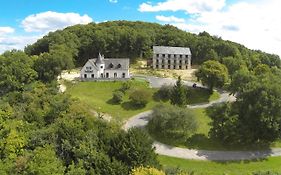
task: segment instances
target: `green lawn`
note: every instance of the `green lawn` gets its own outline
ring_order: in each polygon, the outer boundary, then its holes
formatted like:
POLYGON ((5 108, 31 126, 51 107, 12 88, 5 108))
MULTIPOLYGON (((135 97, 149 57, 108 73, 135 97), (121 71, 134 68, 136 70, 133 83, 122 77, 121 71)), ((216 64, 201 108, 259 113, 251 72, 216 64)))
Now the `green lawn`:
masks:
POLYGON ((264 172, 266 171, 281 172, 281 157, 271 157, 267 159, 263 160, 250 161, 228 162, 224 162, 204 161, 186 160, 184 159, 174 158, 166 156, 158 156, 158 158, 160 162, 164 167, 165 168, 178 168, 191 172, 193 171, 196 172, 194 175, 243 175, 249 175, 253 172, 260 171, 264 172))
POLYGON ((188 104, 197 104, 204 103, 216 100, 220 98, 220 96, 218 92, 216 91, 214 91, 211 95, 208 89, 202 88, 194 88, 190 87, 188 91, 188 104))
MULTIPOLYGON (((109 82, 107 81, 77 82, 73 84, 69 82, 65 82, 67 89, 67 93, 79 99, 86 105, 91 109, 101 111, 99 112, 107 113, 117 119, 122 120, 129 118, 141 112, 145 111, 150 110, 157 104, 162 103, 153 98, 153 95, 158 89, 149 88, 148 83, 143 79, 139 78, 132 81, 132 88, 125 94, 123 102, 120 104, 112 104, 110 100, 111 100, 113 92, 121 87, 123 82, 119 81, 113 81, 109 82), (136 109, 132 107, 128 97, 130 93, 133 89, 143 89, 150 94, 150 99, 148 104, 144 108, 136 109)), ((191 87, 190 94, 191 94, 188 100, 191 104, 198 103, 202 103, 219 98, 219 93, 214 93, 210 96, 204 89, 194 90, 193 91, 191 87)))
POLYGON ((148 83, 141 79, 132 81, 132 88, 125 95, 122 104, 112 104, 111 100, 112 98, 112 94, 115 90, 120 89, 123 82, 119 81, 111 82, 106 81, 100 82, 78 82, 75 84, 66 83, 67 85, 67 93, 71 94, 72 96, 77 98, 81 100, 85 105, 89 106, 90 109, 97 110, 101 112, 110 114, 112 116, 117 119, 123 120, 133 116, 141 112, 149 110, 153 108, 158 102, 154 101, 152 97, 153 93, 158 89, 149 88, 148 83), (139 88, 146 90, 150 95, 150 99, 148 104, 144 108, 136 109, 132 107, 129 101, 129 96, 130 92, 134 89, 138 89, 139 88))

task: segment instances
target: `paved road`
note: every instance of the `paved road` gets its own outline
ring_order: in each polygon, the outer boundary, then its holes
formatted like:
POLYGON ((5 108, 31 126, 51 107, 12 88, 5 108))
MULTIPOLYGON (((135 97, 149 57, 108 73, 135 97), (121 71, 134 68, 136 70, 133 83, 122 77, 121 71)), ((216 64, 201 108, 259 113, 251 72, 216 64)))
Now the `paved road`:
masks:
MULTIPOLYGON (((156 149, 156 153, 163 155, 180 158, 186 159, 203 160, 224 161, 243 160, 259 159, 268 157, 269 156, 281 156, 281 148, 274 149, 261 151, 217 151, 199 150, 183 148, 175 147, 171 146, 161 143, 155 141, 153 145, 156 149)), ((123 129, 126 130, 133 127, 144 127, 148 122, 151 116, 152 111, 147 111, 139 114, 131 118, 124 124, 123 129)), ((201 104, 189 106, 189 107, 194 108, 203 108, 208 107, 216 103, 220 103, 228 101, 235 101, 235 97, 231 96, 226 92, 220 92, 221 97, 217 100, 206 104, 201 104)), ((145 77, 150 83, 151 87, 160 87, 164 84, 175 84, 176 80, 168 78, 145 77)), ((187 82, 183 82, 188 85, 192 85, 194 82, 187 82)))

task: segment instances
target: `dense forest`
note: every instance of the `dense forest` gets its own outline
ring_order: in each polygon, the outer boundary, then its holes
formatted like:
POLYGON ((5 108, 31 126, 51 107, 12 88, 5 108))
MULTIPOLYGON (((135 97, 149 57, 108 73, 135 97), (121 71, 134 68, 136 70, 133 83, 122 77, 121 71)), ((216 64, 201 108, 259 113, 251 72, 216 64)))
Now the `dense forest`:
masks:
POLYGON ((51 53, 59 50, 60 54, 64 54, 68 61, 67 67, 73 66, 72 62, 77 66, 81 66, 90 58, 96 57, 100 51, 107 57, 129 57, 132 61, 137 58, 141 57, 147 59, 152 57, 152 45, 175 46, 182 46, 191 48, 193 60, 193 64, 199 64, 210 59, 221 60, 226 57, 240 60, 244 60, 247 65, 262 63, 267 65, 280 67, 280 60, 278 56, 269 54, 259 51, 250 50, 242 45, 229 41, 225 41, 216 36, 211 36, 206 32, 199 33, 199 35, 192 34, 181 30, 171 25, 162 25, 154 23, 121 21, 111 21, 113 22, 98 23, 100 24, 91 23, 87 25, 76 25, 65 29, 52 32, 40 39, 34 44, 26 47, 25 52, 29 55, 39 55, 45 52, 51 53))

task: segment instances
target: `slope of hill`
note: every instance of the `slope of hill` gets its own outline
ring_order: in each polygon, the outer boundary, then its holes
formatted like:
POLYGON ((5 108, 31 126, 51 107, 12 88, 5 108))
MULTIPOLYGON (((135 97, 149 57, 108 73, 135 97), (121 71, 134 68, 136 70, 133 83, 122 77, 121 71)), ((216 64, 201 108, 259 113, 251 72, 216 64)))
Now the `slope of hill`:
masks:
POLYGON ((25 52, 30 55, 38 55, 45 52, 50 52, 53 50, 60 49, 71 54, 71 58, 77 66, 83 65, 89 58, 94 57, 100 52, 109 57, 128 57, 133 60, 138 57, 149 58, 152 52, 151 48, 153 45, 180 46, 190 47, 193 55, 193 63, 201 63, 206 60, 211 59, 221 60, 225 57, 231 57, 235 59, 243 60, 250 66, 260 63, 266 64, 270 66, 275 66, 280 67, 280 61, 279 56, 269 54, 259 51, 255 51, 248 49, 244 46, 230 41, 225 41, 216 36, 210 36, 207 32, 203 32, 198 35, 192 34, 181 30, 171 25, 162 25, 154 23, 122 21, 110 21, 112 22, 98 23, 100 24, 91 23, 87 25, 77 25, 69 27, 63 30, 52 32, 40 39, 35 43, 26 47, 25 52))

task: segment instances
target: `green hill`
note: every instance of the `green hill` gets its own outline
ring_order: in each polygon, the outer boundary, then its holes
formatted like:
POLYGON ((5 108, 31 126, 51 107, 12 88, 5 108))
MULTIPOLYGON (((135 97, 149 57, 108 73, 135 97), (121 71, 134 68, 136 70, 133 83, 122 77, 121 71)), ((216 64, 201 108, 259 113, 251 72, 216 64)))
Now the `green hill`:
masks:
POLYGON ((244 60, 248 66, 252 66, 253 64, 262 63, 271 66, 276 66, 280 67, 280 60, 278 56, 269 54, 259 51, 255 51, 248 49, 244 46, 230 41, 225 41, 216 36, 210 36, 207 32, 203 32, 198 35, 186 32, 170 25, 162 25, 155 23, 123 21, 113 21, 96 24, 94 22, 87 25, 77 25, 69 27, 63 30, 52 32, 40 39, 35 43, 26 47, 25 52, 30 55, 38 55, 45 52, 50 52, 55 49, 62 48, 61 45, 72 55, 72 59, 77 67, 84 64, 89 58, 94 57, 100 52, 107 57, 128 57, 133 60, 138 57, 151 58, 152 48, 153 45, 178 46, 190 47, 193 55, 193 64, 199 64, 208 59, 215 59, 220 61, 225 57, 231 57, 235 59, 244 60))

